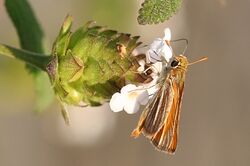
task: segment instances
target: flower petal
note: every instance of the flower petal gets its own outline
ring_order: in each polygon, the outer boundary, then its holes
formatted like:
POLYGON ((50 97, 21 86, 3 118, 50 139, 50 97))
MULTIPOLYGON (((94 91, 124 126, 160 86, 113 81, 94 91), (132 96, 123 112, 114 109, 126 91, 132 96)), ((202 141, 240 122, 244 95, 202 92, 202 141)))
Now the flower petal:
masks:
POLYGON ((165 59, 168 63, 172 57, 172 49, 166 44, 162 47, 161 52, 161 54, 165 59))
POLYGON ((129 92, 134 90, 137 89, 136 85, 132 84, 127 84, 126 86, 122 87, 121 92, 121 94, 125 94, 129 93, 129 92))
POLYGON ((113 94, 112 96, 109 104, 112 111, 115 112, 119 112, 123 110, 125 103, 124 103, 126 99, 125 98, 123 94, 116 92, 118 93, 113 94))
POLYGON ((125 105, 124 110, 129 114, 133 114, 139 111, 140 106, 137 100, 127 100, 127 101, 125 105))
POLYGON ((149 99, 153 97, 154 95, 159 89, 157 85, 156 85, 154 86, 153 86, 147 90, 149 95, 149 99))
POLYGON ((147 63, 151 63, 149 62, 155 63, 159 61, 160 61, 160 57, 156 50, 149 49, 146 53, 147 61, 147 63))
POLYGON ((158 38, 154 40, 152 44, 151 44, 149 49, 146 53, 147 60, 148 64, 150 62, 154 63, 160 61, 161 61, 160 53, 162 49, 162 48, 164 45, 164 41, 162 39, 158 38))
POLYGON ((142 105, 146 105, 148 103, 149 99, 148 91, 146 90, 142 90, 144 91, 141 91, 137 98, 138 102, 142 105))
POLYGON ((165 33, 163 40, 170 41, 171 39, 171 30, 168 28, 167 27, 164 31, 164 35, 165 33))
POLYGON ((150 46, 150 49, 154 50, 158 50, 162 47, 164 46, 165 41, 164 40, 160 38, 156 38, 152 43, 150 46))

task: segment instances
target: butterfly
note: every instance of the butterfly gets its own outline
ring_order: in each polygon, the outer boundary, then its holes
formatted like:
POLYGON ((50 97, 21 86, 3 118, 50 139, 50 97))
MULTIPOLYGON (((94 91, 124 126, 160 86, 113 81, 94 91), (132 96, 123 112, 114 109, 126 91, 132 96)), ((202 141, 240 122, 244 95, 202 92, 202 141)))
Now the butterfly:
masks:
POLYGON ((163 61, 163 69, 160 74, 160 77, 156 85, 159 88, 147 105, 141 115, 137 126, 130 135, 136 138, 142 133, 149 139, 150 139, 152 144, 159 150, 170 154, 174 154, 177 147, 179 128, 180 112, 183 95, 186 71, 188 66, 207 59, 207 57, 201 58, 201 59, 191 63, 189 63, 187 57, 182 54, 172 57, 169 63, 163 61))

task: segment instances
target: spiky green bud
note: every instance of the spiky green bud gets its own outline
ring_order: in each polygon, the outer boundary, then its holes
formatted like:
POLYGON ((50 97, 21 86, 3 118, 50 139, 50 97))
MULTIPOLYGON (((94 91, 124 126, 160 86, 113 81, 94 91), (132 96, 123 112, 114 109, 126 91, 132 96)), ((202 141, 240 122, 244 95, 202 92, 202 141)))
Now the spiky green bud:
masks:
POLYGON ((74 105, 78 105, 82 102, 91 106, 97 106, 110 99, 115 92, 119 91, 126 81, 134 82, 138 82, 138 71, 137 73, 138 64, 135 57, 132 55, 132 51, 141 43, 137 41, 139 37, 138 36, 132 37, 128 34, 120 33, 116 31, 106 29, 102 27, 93 25, 93 22, 89 22, 74 32, 71 32, 72 18, 67 16, 62 26, 59 34, 53 46, 53 59, 47 68, 56 94, 63 103, 74 105))

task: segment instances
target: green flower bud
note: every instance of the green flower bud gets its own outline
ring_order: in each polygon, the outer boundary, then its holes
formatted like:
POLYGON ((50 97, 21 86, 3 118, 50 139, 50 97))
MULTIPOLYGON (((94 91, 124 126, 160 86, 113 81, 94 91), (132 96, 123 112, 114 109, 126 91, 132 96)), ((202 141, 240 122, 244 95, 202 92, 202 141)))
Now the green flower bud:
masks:
POLYGON ((139 38, 138 36, 132 37, 128 34, 120 33, 112 30, 108 30, 102 27, 93 25, 93 22, 89 22, 74 32, 71 32, 72 18, 67 16, 62 26, 59 34, 54 44, 52 53, 53 59, 50 63, 47 68, 49 74, 56 94, 61 101, 66 104, 78 105, 82 102, 91 106, 97 106, 110 99, 112 95, 123 87, 126 81, 134 83, 140 81, 137 70, 139 66, 135 56, 132 55, 132 51, 141 43, 137 41, 139 38))

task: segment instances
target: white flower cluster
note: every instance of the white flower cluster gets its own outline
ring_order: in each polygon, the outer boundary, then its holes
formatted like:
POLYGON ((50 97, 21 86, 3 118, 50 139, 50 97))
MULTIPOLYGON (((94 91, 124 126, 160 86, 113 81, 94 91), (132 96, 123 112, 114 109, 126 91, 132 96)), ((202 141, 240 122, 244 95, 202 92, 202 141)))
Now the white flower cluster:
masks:
POLYGON ((172 56, 172 50, 170 46, 167 44, 170 42, 171 38, 171 32, 169 28, 166 28, 164 31, 165 34, 163 38, 159 38, 155 39, 146 51, 146 61, 142 60, 138 61, 140 66, 137 70, 139 72, 145 72, 145 67, 146 63, 150 63, 152 64, 150 68, 152 70, 152 74, 151 75, 153 79, 150 83, 144 84, 142 84, 138 86, 132 84, 128 84, 122 88, 120 93, 118 92, 114 94, 113 95, 110 101, 110 107, 113 112, 119 112, 124 110, 125 111, 129 114, 131 114, 135 113, 139 111, 141 105, 146 105, 148 102, 150 97, 152 97, 154 93, 158 90, 156 85, 160 71, 161 73, 162 67, 162 61, 169 62, 172 56))
POLYGON ((121 93, 118 92, 114 94, 113 95, 110 102, 110 107, 113 112, 119 112, 123 110, 125 110, 128 114, 132 114, 139 110, 140 105, 146 105, 148 102, 148 95, 149 97, 147 90, 144 90, 142 86, 136 87, 136 86, 132 84, 128 84, 121 89, 121 93))

